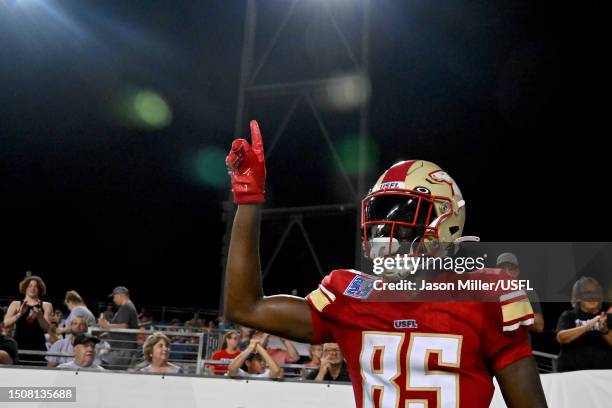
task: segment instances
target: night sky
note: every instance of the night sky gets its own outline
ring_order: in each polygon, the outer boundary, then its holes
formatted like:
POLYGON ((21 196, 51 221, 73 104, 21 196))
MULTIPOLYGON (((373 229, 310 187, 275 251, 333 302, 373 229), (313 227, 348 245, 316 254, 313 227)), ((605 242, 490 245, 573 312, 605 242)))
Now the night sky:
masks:
MULTIPOLYGON (((0 147, 1 297, 17 297, 17 283, 28 269, 46 279, 51 299, 61 299, 67 289, 77 289, 88 302, 103 300, 116 284, 129 287, 137 305, 168 305, 216 309, 219 304, 223 233, 222 202, 228 198, 223 159, 234 135, 243 35, 245 1, 30 1, 0 1, 0 147), (139 125, 125 115, 125 101, 140 90, 151 90, 162 96, 173 113, 167 124, 156 128, 139 125)), ((419 158, 437 162, 458 181, 467 203, 466 232, 488 241, 608 241, 606 212, 608 177, 603 93, 605 48, 603 1, 572 3, 520 1, 499 2, 371 0, 369 133, 372 162, 366 177, 368 186, 396 160, 419 158)), ((337 39, 322 7, 329 7, 359 59, 361 13, 358 1, 303 1, 256 79, 259 85, 350 72, 351 63, 337 39)), ((268 159, 268 208, 355 202, 306 104, 300 104, 268 159)), ((304 222, 325 270, 353 266, 355 217, 350 211, 339 217, 308 217, 304 222)), ((268 294, 296 289, 303 295, 321 279, 298 232, 294 231, 264 282, 268 294)), ((287 98, 253 97, 247 101, 247 118, 259 119, 265 142, 271 140, 291 100, 287 98)), ((343 159, 350 161, 350 141, 358 132, 358 112, 323 109, 321 114, 343 159)), ((286 11, 289 1, 259 1, 255 53, 260 57, 286 11)), ((286 220, 265 221, 262 239, 263 264, 267 263, 286 220)))

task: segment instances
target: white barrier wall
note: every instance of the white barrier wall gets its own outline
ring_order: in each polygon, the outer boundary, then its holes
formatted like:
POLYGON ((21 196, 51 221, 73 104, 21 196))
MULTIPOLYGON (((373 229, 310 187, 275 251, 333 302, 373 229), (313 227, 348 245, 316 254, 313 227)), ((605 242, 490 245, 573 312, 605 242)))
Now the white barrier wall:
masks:
MULTIPOLYGON (((0 402, 0 407, 59 407, 88 408, 106 407, 147 408, 169 407, 178 408, 283 408, 322 407, 347 408, 354 407, 353 393, 350 385, 265 381, 194 377, 145 375, 122 373, 75 372, 45 369, 0 368, 0 387, 34 386, 43 387, 53 386, 77 387, 77 402, 67 403, 12 403, 0 402)), ((542 381, 550 408, 578 407, 601 408, 612 406, 612 371, 589 371, 542 375, 542 381)), ((505 407, 499 391, 496 391, 491 407, 505 407)))

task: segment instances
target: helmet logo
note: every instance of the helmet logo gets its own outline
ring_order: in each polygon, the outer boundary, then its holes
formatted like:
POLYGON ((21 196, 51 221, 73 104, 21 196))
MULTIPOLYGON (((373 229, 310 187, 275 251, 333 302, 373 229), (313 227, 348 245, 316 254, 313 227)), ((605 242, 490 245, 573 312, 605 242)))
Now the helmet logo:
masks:
POLYGON ((431 192, 428 188, 421 186, 416 186, 414 190, 419 192, 422 193, 427 194, 431 194, 431 192))
POLYGON ((456 183, 449 174, 442 170, 438 170, 434 172, 433 172, 429 175, 434 181, 439 182, 443 182, 449 184, 451 188, 452 192, 453 195, 457 194, 461 195, 461 193, 457 184, 456 183))

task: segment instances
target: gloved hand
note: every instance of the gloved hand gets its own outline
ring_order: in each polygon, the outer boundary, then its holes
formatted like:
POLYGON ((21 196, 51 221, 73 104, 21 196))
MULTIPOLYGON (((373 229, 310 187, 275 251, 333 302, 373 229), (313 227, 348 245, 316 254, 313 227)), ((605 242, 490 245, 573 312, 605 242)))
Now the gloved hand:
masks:
POLYGON ((252 145, 248 143, 245 139, 235 139, 232 144, 231 149, 226 159, 226 163, 231 179, 233 197, 236 204, 259 203, 264 202, 265 184, 266 171, 262 136, 257 122, 253 119, 250 123, 251 137, 252 145))

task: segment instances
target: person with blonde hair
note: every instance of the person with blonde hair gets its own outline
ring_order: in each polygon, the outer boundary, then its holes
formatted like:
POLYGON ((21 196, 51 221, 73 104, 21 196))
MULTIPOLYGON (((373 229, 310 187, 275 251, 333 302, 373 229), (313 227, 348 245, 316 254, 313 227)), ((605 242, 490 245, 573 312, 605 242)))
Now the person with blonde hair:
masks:
MULTIPOLYGON (((52 303, 42 301, 41 297, 46 295, 46 286, 42 278, 34 275, 30 275, 23 279, 19 285, 19 290, 21 294, 26 296, 23 301, 14 301, 10 303, 4 320, 4 324, 8 330, 16 328, 14 338, 17 342, 20 350, 47 351, 45 335, 50 330, 53 310, 52 303)), ((31 365, 45 364, 44 356, 30 356, 29 359, 33 360, 31 365)), ((27 365, 28 362, 22 361, 22 364, 27 365)))
POLYGON ((94 315, 87 307, 84 301, 77 291, 71 290, 66 292, 64 303, 70 311, 69 315, 66 319, 64 327, 58 329, 59 334, 71 334, 71 321, 77 317, 81 317, 85 322, 88 327, 95 326, 96 324, 96 320, 94 315))
POLYGON ((240 336, 237 330, 229 330, 224 334, 221 348, 211 355, 211 360, 217 360, 227 364, 212 364, 208 366, 210 372, 216 375, 223 375, 227 372, 229 363, 240 354, 239 343, 240 336))
POLYGON ((169 373, 180 374, 184 373, 184 369, 177 365, 173 364, 168 361, 170 352, 171 341, 166 335, 160 332, 156 332, 147 338, 143 346, 144 357, 150 364, 140 370, 141 372, 154 373, 169 373))

